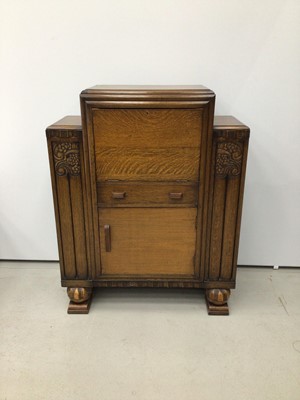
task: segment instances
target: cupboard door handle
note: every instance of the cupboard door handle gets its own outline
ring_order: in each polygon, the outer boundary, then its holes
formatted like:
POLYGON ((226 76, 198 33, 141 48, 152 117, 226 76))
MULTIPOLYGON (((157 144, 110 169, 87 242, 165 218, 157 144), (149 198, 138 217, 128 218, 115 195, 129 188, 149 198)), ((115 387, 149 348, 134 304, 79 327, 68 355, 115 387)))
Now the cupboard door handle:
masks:
POLYGON ((110 225, 104 225, 105 244, 105 248, 106 252, 111 252, 111 238, 110 225))
POLYGON ((182 199, 183 197, 183 193, 181 192, 173 192, 169 193, 169 198, 172 199, 182 199))
POLYGON ((112 192, 112 197, 115 199, 124 199, 126 195, 126 192, 112 192))

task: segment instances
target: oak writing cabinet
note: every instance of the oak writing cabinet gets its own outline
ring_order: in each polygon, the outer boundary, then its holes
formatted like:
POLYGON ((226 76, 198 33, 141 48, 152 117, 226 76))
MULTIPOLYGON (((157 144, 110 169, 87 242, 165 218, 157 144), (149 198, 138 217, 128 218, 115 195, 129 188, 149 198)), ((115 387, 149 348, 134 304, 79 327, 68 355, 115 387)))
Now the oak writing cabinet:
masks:
POLYGON ((46 129, 47 135, 58 240, 62 285, 66 287, 70 300, 68 313, 88 313, 93 287, 133 287, 204 288, 209 314, 228 315, 227 301, 235 282, 239 236, 249 133, 249 128, 232 117, 214 117, 215 94, 204 86, 96 86, 80 93, 81 117, 66 117, 46 129))

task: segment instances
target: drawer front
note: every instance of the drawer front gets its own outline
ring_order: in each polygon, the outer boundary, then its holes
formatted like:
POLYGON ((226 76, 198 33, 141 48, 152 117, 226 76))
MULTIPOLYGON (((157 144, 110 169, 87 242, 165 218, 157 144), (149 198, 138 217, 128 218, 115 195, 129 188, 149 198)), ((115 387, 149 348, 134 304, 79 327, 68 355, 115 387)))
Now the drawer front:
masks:
POLYGON ((111 179, 135 181, 140 180, 147 181, 198 180, 199 172, 200 149, 202 128, 202 110, 192 109, 95 109, 93 113, 93 125, 96 165, 96 171, 97 181, 103 181, 111 179))
POLYGON ((173 207, 197 207, 198 187, 197 183, 178 184, 172 183, 141 183, 136 182, 132 183, 97 183, 97 195, 98 207, 173 207))
POLYGON ((164 275, 175 276, 194 276, 194 261, 196 238, 195 220, 197 212, 197 208, 166 209, 152 208, 118 208, 99 209, 99 219, 101 250, 101 257, 102 275, 130 275, 137 276, 142 275, 159 276, 164 275))

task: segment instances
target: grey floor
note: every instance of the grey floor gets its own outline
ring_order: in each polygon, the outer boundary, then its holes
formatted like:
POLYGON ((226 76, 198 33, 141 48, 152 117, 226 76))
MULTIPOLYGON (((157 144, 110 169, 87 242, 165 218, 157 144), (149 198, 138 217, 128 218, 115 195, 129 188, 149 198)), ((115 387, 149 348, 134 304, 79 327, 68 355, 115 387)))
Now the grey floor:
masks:
POLYGON ((0 400, 68 399, 105 400, 147 399, 180 400, 210 399, 251 400, 300 400, 300 270, 244 268, 238 269, 238 284, 230 299, 231 316, 227 317, 207 316, 203 294, 199 291, 148 289, 108 289, 96 291, 89 315, 67 315, 66 310, 68 301, 65 291, 59 284, 59 272, 57 263, 33 263, 1 262, 0 267, 1 296, 0 369, 0 400))

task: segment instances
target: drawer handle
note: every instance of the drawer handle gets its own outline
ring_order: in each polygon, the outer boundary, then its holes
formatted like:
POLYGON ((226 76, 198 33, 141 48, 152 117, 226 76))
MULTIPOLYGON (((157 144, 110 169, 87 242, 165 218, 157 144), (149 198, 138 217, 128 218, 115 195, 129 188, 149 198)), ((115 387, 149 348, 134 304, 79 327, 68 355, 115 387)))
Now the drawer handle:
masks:
POLYGON ((104 225, 105 244, 105 248, 106 252, 111 252, 111 238, 110 225, 104 225))
POLYGON ((182 199, 183 197, 183 193, 181 192, 173 192, 169 193, 169 198, 172 199, 182 199))
POLYGON ((112 197, 115 199, 124 199, 126 195, 126 192, 112 192, 112 197))

